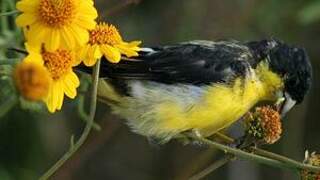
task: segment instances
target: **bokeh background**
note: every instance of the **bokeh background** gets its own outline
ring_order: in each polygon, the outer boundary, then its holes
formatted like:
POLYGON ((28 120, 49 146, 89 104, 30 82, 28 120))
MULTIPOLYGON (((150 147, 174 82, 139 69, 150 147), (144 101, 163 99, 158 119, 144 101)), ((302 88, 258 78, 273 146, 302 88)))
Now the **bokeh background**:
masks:
MULTIPOLYGON (((314 0, 204 0, 96 0, 96 4, 102 19, 117 25, 122 33, 126 40, 142 40, 144 46, 162 45, 197 39, 215 40, 222 39, 233 39, 245 41, 274 37, 290 43, 304 47, 308 52, 312 61, 314 72, 313 86, 304 103, 292 110, 284 120, 284 134, 277 144, 263 148, 302 161, 304 157, 304 150, 316 151, 320 152, 320 123, 318 114, 320 102, 319 82, 320 62, 319 44, 320 40, 320 0, 314 0)), ((153 180, 164 180, 168 179, 183 180, 204 168, 222 155, 219 151, 197 146, 186 146, 174 141, 164 145, 154 145, 145 138, 131 132, 122 120, 109 114, 109 109, 103 104, 98 104, 98 110, 96 121, 101 127, 101 131, 92 131, 88 140, 80 150, 56 173, 52 179, 63 180, 85 180, 89 179, 102 180, 108 179, 153 180)), ((77 101, 67 100, 62 111, 54 114, 47 113, 44 108, 13 97, 14 91, 5 75, 8 68, 0 68, 1 77, 0 82, 0 180, 27 180, 36 179, 54 163, 70 147, 70 136, 79 137, 85 124, 81 119, 77 109, 77 101)), ((204 179, 231 180, 293 180, 299 179, 297 175, 290 172, 250 162, 236 161, 220 168, 204 179)), ((0 60, 14 55, 6 48, 18 46, 21 38, 19 29, 15 28, 13 18, 0 17, 0 60)), ((14 8, 14 0, 0 0, 0 12, 6 12, 14 8)))

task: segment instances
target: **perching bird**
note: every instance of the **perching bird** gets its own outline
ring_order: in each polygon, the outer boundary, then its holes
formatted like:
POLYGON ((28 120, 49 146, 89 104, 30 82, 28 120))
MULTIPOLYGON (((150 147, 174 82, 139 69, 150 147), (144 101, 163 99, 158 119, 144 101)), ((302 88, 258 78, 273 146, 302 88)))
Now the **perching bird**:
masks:
POLYGON ((101 77, 106 79, 100 84, 99 91, 100 99, 108 104, 114 113, 125 119, 134 132, 151 138, 155 138, 162 142, 166 142, 184 132, 193 132, 204 137, 209 136, 229 126, 240 118, 259 102, 267 101, 271 104, 282 102, 281 111, 282 117, 297 103, 301 103, 310 87, 312 76, 312 68, 305 50, 297 47, 288 45, 277 40, 270 39, 243 43, 236 41, 194 41, 168 46, 153 48, 143 48, 138 57, 128 59, 124 59, 116 65, 102 59, 101 77))

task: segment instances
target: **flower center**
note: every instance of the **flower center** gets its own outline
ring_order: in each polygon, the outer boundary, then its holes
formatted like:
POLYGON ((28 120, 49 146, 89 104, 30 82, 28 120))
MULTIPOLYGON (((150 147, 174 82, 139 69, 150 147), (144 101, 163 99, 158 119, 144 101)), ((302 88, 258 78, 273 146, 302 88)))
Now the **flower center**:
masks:
POLYGON ((74 19, 75 15, 75 4, 74 0, 40 0, 40 3, 38 11, 39 11, 39 18, 47 25, 53 27, 60 27, 70 23, 74 19))
POLYGON ((49 71, 53 79, 54 80, 58 80, 68 72, 69 72, 72 67, 74 60, 74 59, 70 51, 57 49, 55 52, 48 52, 44 51, 42 54, 45 66, 49 71))
POLYGON ((29 100, 33 101, 37 101, 40 100, 46 96, 48 92, 51 81, 50 75, 46 68, 43 66, 39 64, 32 62, 25 62, 25 61, 17 65, 14 72, 14 77, 15 83, 18 89, 22 96, 29 100))
POLYGON ((90 37, 89 44, 93 45, 94 44, 104 44, 113 45, 118 44, 123 41, 116 27, 112 25, 110 25, 103 23, 98 24, 95 29, 90 31, 90 37))

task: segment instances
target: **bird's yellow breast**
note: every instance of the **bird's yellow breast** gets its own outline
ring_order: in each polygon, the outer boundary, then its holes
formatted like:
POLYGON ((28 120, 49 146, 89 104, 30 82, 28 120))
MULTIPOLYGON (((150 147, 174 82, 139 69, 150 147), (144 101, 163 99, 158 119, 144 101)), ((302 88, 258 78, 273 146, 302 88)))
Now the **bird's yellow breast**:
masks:
POLYGON ((276 74, 270 71, 266 63, 261 63, 245 77, 238 77, 233 82, 225 83, 216 83, 205 86, 186 85, 180 84, 168 85, 159 83, 151 82, 132 81, 130 86, 132 89, 132 96, 122 96, 118 95, 110 88, 103 88, 106 90, 105 95, 101 94, 111 100, 110 104, 114 112, 127 120, 127 124, 136 132, 142 135, 156 137, 161 140, 166 141, 183 131, 196 130, 204 136, 208 136, 228 126, 239 119, 258 102, 264 100, 275 100, 275 92, 281 89, 283 85, 281 78, 276 74))
POLYGON ((266 64, 260 64, 254 72, 255 75, 248 78, 238 78, 230 85, 222 84, 218 84, 208 87, 206 93, 202 96, 201 101, 188 109, 187 111, 181 108, 181 105, 173 103, 173 102, 162 104, 157 111, 157 115, 159 119, 167 119, 159 124, 160 128, 174 131, 175 130, 189 130, 191 129, 196 130, 204 136, 208 136, 228 126, 239 119, 257 103, 262 100, 273 100, 275 91, 282 88, 282 82, 280 77, 270 71, 266 64))

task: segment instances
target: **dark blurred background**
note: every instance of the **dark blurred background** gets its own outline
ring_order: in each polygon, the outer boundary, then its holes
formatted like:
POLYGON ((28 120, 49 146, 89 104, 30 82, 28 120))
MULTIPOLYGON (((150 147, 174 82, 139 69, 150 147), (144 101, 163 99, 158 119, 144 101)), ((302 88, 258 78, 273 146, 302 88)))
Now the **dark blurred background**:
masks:
MULTIPOLYGON (((247 41, 274 37, 289 43, 304 47, 308 52, 312 61, 314 73, 313 87, 303 104, 294 108, 284 120, 284 132, 280 141, 274 145, 263 148, 302 161, 304 157, 304 150, 320 151, 320 123, 317 113, 320 100, 319 85, 319 62, 320 56, 319 48, 320 36, 320 0, 312 0, 208 0, 97 0, 96 5, 100 13, 100 18, 117 25, 126 40, 142 40, 144 46, 150 46, 166 44, 198 39, 214 40, 223 39, 234 39, 242 41, 247 41)), ((157 180, 164 180, 169 179, 182 180, 201 170, 218 158, 222 156, 221 152, 203 147, 190 145, 186 146, 174 141, 164 145, 156 145, 149 143, 147 139, 131 132, 122 120, 109 114, 109 109, 103 104, 98 104, 97 123, 103 128, 99 132, 93 130, 88 140, 84 145, 55 175, 52 179, 63 180, 85 180, 89 179, 102 180, 108 179, 157 180)), ((48 114, 44 111, 34 112, 28 108, 16 105, 5 115, 0 118, 0 180, 20 180, 36 179, 54 163, 69 148, 71 134, 78 138, 85 124, 76 112, 77 107, 74 101, 67 100, 62 111, 54 114, 48 114)), ((209 175, 204 179, 229 180, 295 180, 300 178, 292 172, 257 164, 253 162, 236 161, 228 164, 209 175)), ((0 47, 4 48, 8 44, 2 44, 0 39, 0 47)), ((2 95, 1 102, 8 98, 2 95)), ((4 82, 0 81, 0 89, 4 82)))

